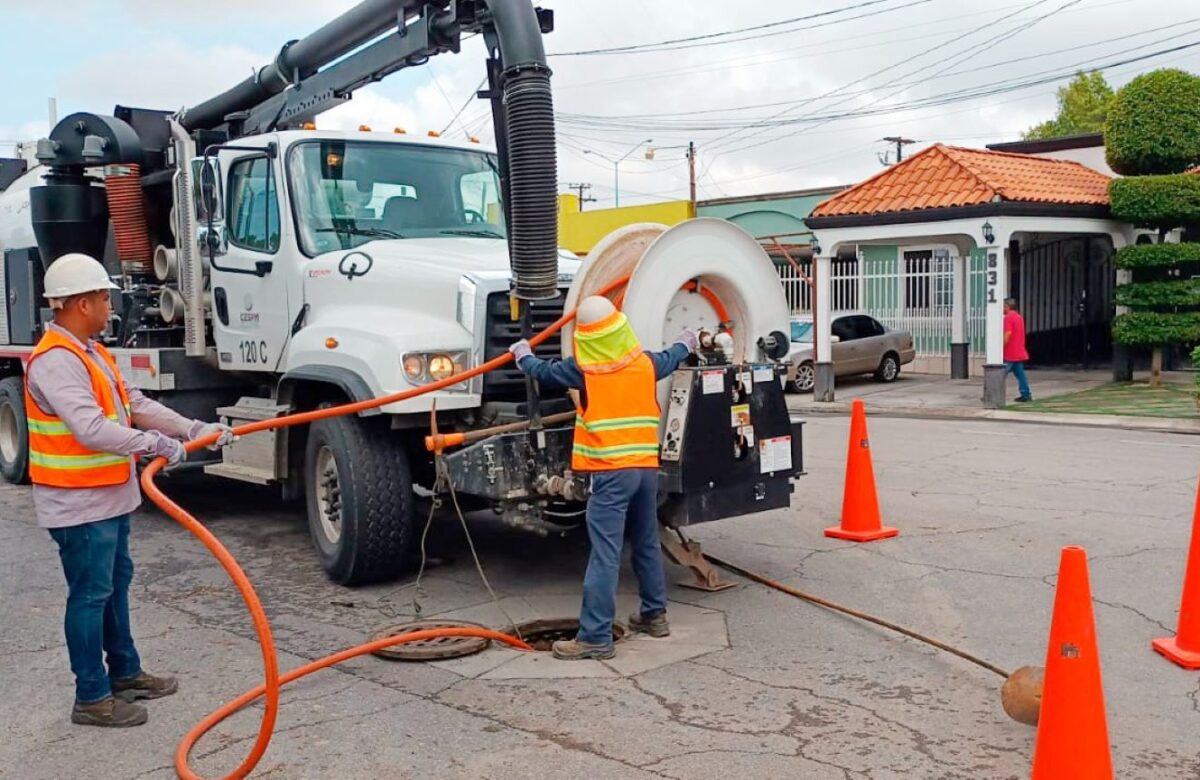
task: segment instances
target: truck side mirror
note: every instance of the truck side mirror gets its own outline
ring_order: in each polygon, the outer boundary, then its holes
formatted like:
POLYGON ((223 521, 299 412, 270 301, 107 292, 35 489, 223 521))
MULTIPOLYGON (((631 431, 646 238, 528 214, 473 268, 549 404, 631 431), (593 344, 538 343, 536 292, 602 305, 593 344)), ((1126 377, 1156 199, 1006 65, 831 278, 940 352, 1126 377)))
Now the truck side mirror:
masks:
POLYGON ((210 156, 209 158, 197 158, 194 170, 198 169, 199 189, 196 200, 196 208, 197 220, 201 226, 207 226, 208 222, 219 223, 224 221, 222 190, 222 181, 219 160, 210 156))

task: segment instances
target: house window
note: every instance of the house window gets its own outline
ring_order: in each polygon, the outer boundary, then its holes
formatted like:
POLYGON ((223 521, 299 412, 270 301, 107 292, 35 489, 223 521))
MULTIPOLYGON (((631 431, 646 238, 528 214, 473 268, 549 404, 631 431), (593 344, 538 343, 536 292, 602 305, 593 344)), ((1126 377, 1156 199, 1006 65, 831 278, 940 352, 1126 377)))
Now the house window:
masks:
POLYGON ((908 249, 903 252, 904 290, 904 308, 909 312, 919 313, 951 308, 953 301, 953 259, 949 248, 908 249))

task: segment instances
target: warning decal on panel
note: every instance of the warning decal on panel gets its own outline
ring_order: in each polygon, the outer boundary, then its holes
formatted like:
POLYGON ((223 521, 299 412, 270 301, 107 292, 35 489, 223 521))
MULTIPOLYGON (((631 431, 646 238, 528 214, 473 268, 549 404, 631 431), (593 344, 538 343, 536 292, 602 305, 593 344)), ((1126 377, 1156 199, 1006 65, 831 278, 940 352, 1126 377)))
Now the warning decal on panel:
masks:
POLYGON ((766 382, 771 381, 774 377, 774 370, 770 367, 756 367, 753 371, 753 381, 756 383, 766 382))
POLYGON ((759 443, 760 467, 760 473, 766 473, 784 471, 790 471, 792 467, 791 446, 791 436, 778 437, 762 439, 759 443))
POLYGON ((724 378, 725 372, 722 370, 706 371, 702 372, 702 394, 708 394, 721 393, 724 389, 724 378))
POLYGON ((747 404, 735 405, 731 407, 731 427, 740 427, 749 426, 751 423, 750 406, 747 404))

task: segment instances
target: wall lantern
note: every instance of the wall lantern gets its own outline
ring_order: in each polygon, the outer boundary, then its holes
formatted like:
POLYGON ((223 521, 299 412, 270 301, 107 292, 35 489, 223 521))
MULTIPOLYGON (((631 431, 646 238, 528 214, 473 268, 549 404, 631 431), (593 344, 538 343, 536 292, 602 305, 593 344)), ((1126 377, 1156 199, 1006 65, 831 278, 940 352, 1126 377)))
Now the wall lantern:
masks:
POLYGON ((821 248, 818 241, 814 235, 810 242, 810 248, 814 257, 820 256, 821 248))
POLYGON ((993 227, 989 222, 985 222, 981 227, 983 237, 986 245, 991 246, 994 242, 995 237, 993 227))

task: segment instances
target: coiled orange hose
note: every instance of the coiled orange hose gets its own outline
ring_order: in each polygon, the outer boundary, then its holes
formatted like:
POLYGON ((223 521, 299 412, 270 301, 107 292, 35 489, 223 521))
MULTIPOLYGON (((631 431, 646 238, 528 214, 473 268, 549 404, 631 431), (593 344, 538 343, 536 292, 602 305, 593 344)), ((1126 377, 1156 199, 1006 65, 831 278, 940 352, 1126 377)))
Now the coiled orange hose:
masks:
MULTIPOLYGON (((198 538, 217 559, 230 577, 250 612, 262 652, 264 671, 264 683, 216 710, 191 729, 180 742, 175 755, 177 775, 185 780, 203 780, 189 766, 188 757, 196 742, 215 725, 260 696, 265 696, 264 711, 257 738, 250 752, 237 768, 225 776, 225 780, 245 778, 260 761, 270 741, 278 713, 281 686, 319 670, 384 647, 441 636, 481 636, 526 650, 533 649, 514 637, 487 630, 450 628, 415 632, 370 642, 320 659, 280 676, 272 631, 259 597, 235 558, 205 526, 161 491, 154 480, 167 462, 161 457, 148 464, 141 476, 141 484, 146 497, 198 538)), ((506 353, 479 366, 422 387, 378 398, 250 423, 235 428, 234 433, 240 436, 262 431, 310 423, 318 420, 348 415, 398 402, 460 383, 500 367, 514 358, 506 353)), ((575 318, 575 311, 569 311, 529 341, 531 346, 538 346, 575 318)), ((187 443, 187 452, 193 452, 215 442, 220 434, 213 434, 187 443)), ((628 283, 628 275, 603 288, 596 294, 604 295, 628 283)))

